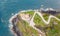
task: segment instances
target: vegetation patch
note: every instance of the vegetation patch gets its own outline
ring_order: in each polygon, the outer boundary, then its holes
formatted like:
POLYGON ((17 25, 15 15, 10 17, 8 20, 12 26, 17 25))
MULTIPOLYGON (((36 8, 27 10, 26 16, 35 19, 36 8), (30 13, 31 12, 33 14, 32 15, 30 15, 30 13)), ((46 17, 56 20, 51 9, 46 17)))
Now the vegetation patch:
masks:
POLYGON ((18 27, 20 31, 22 31, 24 36, 39 36, 39 34, 36 30, 29 26, 29 25, 26 21, 22 20, 22 21, 17 22, 17 27, 18 27))
POLYGON ((43 16, 46 21, 48 21, 48 19, 50 15, 46 13, 44 13, 43 16))
POLYGON ((36 25, 39 25, 43 27, 45 26, 45 24, 42 20, 40 16, 37 14, 36 14, 33 21, 34 21, 36 25))

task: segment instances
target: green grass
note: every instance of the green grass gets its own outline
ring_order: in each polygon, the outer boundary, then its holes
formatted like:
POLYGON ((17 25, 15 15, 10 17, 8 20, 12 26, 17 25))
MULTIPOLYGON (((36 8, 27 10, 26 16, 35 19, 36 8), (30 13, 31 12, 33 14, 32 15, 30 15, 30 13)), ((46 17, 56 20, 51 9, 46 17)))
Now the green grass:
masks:
POLYGON ((47 29, 45 29, 46 31, 47 36, 60 36, 60 21, 56 20, 57 19, 52 18, 50 23, 47 29), (54 22, 55 22, 55 23, 54 24, 54 22), (57 24, 56 25, 56 23, 57 23, 57 24), (49 30, 49 28, 50 28, 50 29, 49 30))
POLYGON ((60 20, 60 14, 56 15, 56 18, 57 16, 60 20))
POLYGON ((22 31, 24 36, 32 36, 34 33, 34 36, 38 36, 38 32, 36 30, 29 26, 29 24, 25 21, 21 21, 23 22, 19 21, 17 24, 17 28, 18 27, 20 31, 22 31))
POLYGON ((34 21, 36 25, 40 25, 40 26, 44 27, 45 25, 41 18, 38 14, 36 14, 33 21, 34 21))
POLYGON ((50 15, 45 13, 44 12, 43 16, 46 21, 47 21, 50 15))
POLYGON ((34 11, 28 11, 23 13, 33 15, 34 13, 34 11))

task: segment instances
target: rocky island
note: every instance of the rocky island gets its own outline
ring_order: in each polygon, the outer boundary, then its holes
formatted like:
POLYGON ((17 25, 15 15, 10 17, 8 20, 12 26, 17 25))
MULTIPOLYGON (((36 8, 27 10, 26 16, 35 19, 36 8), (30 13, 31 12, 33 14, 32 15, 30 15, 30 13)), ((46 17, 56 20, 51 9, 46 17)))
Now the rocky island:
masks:
POLYGON ((37 10, 39 9, 35 10, 27 10, 21 11, 17 14, 10 18, 12 19, 9 20, 11 24, 12 24, 11 29, 13 32, 15 36, 60 36, 60 12, 57 11, 51 8, 46 8, 48 9, 42 10, 43 9, 37 10))

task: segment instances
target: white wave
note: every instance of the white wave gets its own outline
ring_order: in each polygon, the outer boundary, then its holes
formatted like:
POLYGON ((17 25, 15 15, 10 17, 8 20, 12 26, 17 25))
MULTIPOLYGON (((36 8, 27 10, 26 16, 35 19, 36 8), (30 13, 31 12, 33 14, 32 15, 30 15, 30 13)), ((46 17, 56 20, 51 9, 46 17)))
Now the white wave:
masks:
POLYGON ((11 32, 13 32, 12 29, 13 28, 12 21, 18 14, 16 12, 16 14, 12 16, 9 20, 9 27, 11 32))
POLYGON ((55 10, 53 8, 48 8, 44 10, 46 11, 50 10, 53 11, 55 10))
POLYGON ((6 19, 5 21, 3 18, 1 18, 1 22, 4 23, 6 23, 6 19))
POLYGON ((10 14, 13 15, 14 15, 14 13, 10 14))
POLYGON ((12 23, 12 20, 19 14, 17 14, 13 15, 9 20, 9 23, 12 23))
POLYGON ((1 22, 5 22, 4 21, 1 17, 1 22))
POLYGON ((22 12, 33 11, 35 10, 30 9, 28 10, 23 10, 19 12, 22 12))

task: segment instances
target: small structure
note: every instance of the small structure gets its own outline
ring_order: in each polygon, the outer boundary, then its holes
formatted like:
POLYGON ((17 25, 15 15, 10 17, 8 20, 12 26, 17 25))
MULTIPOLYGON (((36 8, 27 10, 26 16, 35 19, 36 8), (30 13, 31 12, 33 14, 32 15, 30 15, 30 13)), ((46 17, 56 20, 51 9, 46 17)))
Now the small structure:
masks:
POLYGON ((30 18, 29 14, 25 14, 24 13, 20 14, 21 18, 28 21, 30 20, 30 18))

